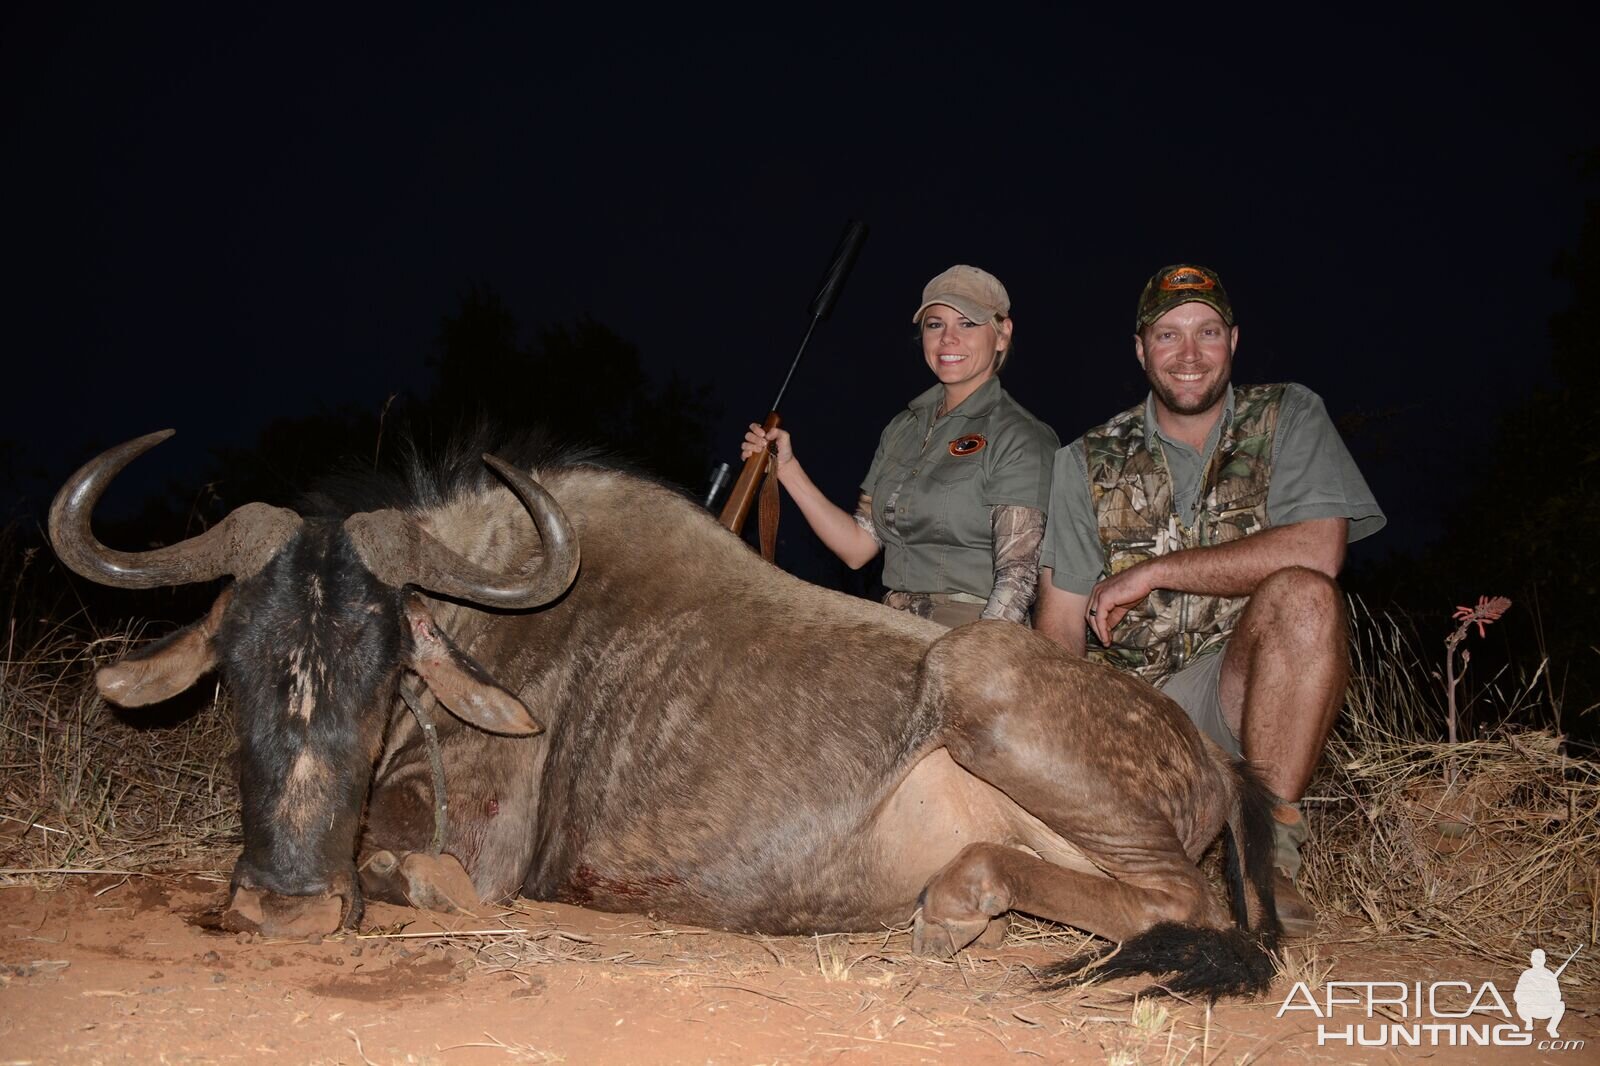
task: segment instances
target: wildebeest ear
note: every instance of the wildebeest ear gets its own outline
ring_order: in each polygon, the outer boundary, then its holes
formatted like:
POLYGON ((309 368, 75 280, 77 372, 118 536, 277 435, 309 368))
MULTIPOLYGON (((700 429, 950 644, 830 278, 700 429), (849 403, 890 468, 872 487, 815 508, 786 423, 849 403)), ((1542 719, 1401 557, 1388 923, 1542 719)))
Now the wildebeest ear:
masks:
POLYGON ((406 599, 406 615, 413 642, 411 667, 427 684, 442 704, 461 720, 490 732, 511 735, 531 735, 542 731, 543 726, 516 696, 501 686, 472 658, 459 650, 437 626, 420 598, 410 594, 406 599))
POLYGON ((231 585, 221 593, 206 616, 199 621, 127 656, 118 663, 98 669, 95 675, 96 688, 107 701, 125 707, 143 706, 166 700, 186 690, 216 665, 216 654, 213 639, 233 593, 231 585))

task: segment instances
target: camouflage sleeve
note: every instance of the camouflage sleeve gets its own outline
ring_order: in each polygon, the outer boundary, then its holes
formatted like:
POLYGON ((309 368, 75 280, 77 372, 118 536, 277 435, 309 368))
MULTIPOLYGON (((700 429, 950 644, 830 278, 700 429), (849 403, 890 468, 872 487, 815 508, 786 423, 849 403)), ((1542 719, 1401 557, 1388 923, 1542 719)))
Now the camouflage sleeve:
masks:
POLYGON ((863 491, 859 496, 856 510, 853 517, 858 526, 866 531, 876 545, 881 548, 882 544, 874 524, 872 514, 872 497, 863 491))
POLYGON ((1037 508, 1013 505, 1001 505, 990 508, 994 550, 994 586, 981 618, 998 619, 1027 624, 1029 609, 1036 595, 1039 570, 1039 559, 1045 526, 1045 514, 1037 508))

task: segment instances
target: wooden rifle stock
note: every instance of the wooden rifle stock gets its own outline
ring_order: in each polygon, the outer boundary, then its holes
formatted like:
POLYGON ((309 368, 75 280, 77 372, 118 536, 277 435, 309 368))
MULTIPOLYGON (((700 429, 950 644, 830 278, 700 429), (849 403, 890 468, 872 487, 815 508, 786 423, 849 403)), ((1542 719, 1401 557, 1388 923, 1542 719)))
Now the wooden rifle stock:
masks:
MULTIPOLYGON (((764 448, 754 453, 746 460, 739 476, 732 488, 719 520, 723 526, 736 534, 741 534, 757 494, 765 484, 770 486, 769 493, 776 497, 776 478, 764 478, 773 456, 764 448)), ((763 556, 771 560, 775 546, 776 522, 776 507, 763 507, 760 524, 763 556), (771 527, 769 545, 769 522, 771 527)), ((763 431, 769 431, 782 423, 778 411, 771 411, 762 423, 763 431)))

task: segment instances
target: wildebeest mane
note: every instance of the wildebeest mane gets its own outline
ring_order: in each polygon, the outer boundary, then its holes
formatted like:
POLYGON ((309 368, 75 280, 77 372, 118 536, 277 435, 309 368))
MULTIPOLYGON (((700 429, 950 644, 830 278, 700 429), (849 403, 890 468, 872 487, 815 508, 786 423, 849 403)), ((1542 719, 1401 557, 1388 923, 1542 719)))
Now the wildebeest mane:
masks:
POLYGON ((571 441, 540 427, 512 430, 486 419, 451 435, 442 447, 432 445, 410 432, 401 433, 375 469, 370 461, 349 457, 316 481, 295 506, 306 517, 341 519, 355 513, 389 508, 412 512, 441 507, 460 497, 501 483, 481 459, 488 452, 524 470, 546 471, 582 466, 624 471, 657 482, 621 456, 593 443, 571 441))

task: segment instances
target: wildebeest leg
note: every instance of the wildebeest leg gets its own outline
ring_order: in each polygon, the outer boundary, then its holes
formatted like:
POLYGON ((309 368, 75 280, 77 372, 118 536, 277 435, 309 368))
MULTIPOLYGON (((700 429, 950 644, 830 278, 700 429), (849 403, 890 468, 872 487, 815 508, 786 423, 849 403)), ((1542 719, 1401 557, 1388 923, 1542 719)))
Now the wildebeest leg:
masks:
POLYGON ((955 630, 932 646, 924 663, 918 702, 942 721, 941 736, 956 763, 996 787, 1080 850, 1106 877, 1069 870, 1010 847, 991 843, 972 844, 940 871, 925 887, 915 935, 917 950, 943 954, 963 947, 983 931, 989 919, 1013 908, 1121 941, 1164 920, 1224 929, 1230 917, 1194 866, 1200 851, 1216 836, 1233 805, 1231 778, 1179 709, 1149 687, 1106 668, 1071 658, 1043 638, 1019 626, 981 623, 955 630))
POLYGON ((1061 867, 1016 848, 987 842, 971 845, 932 879, 924 892, 913 932, 913 950, 922 955, 947 956, 972 943, 993 946, 989 938, 998 918, 1013 909, 1080 928, 1112 940, 1124 940, 1163 919, 1191 922, 1206 911, 1207 888, 1191 863, 1164 876, 1142 877, 1138 882, 1086 874, 1061 867))
POLYGON ((528 750, 529 738, 495 736, 454 724, 428 692, 420 697, 426 713, 437 726, 448 803, 442 814, 445 830, 436 853, 434 832, 441 815, 434 791, 434 777, 427 743, 410 713, 395 722, 390 748, 376 775, 359 859, 363 890, 373 898, 452 913, 483 913, 486 901, 498 901, 514 894, 524 878, 532 848, 532 761, 507 756, 504 745, 528 750))

